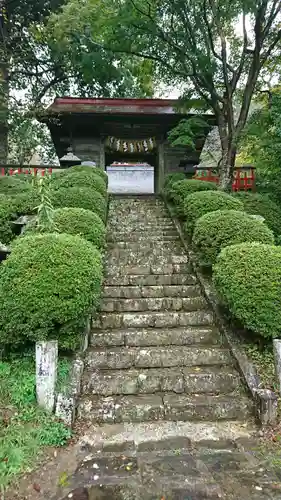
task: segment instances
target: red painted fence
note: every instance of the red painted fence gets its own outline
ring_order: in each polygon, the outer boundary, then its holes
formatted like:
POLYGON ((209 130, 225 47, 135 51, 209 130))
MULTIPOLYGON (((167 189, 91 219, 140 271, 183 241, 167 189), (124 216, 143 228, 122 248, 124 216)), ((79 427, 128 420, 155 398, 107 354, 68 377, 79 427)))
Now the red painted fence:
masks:
POLYGON ((45 176, 47 170, 50 174, 51 174, 54 167, 43 166, 31 167, 20 167, 12 166, 6 167, 8 166, 4 167, 0 167, 0 175, 2 176, 7 175, 24 174, 28 174, 32 173, 35 176, 39 175, 44 176, 45 176))
MULTIPOLYGON (((232 191, 241 191, 239 190, 248 191, 255 191, 255 168, 251 165, 246 165, 248 166, 235 167, 234 172, 234 178, 232 186, 232 191)), ((209 167, 205 168, 199 168, 197 166, 195 173, 194 178, 200 180, 217 183, 218 185, 219 179, 218 175, 215 171, 215 169, 209 167)))

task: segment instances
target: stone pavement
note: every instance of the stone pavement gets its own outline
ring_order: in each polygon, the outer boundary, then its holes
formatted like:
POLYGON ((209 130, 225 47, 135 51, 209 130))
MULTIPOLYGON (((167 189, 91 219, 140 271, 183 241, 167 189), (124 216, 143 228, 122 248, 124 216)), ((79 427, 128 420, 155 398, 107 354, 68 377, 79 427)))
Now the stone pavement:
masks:
POLYGON ((245 389, 230 352, 215 324, 214 317, 192 271, 176 230, 161 200, 151 197, 116 197, 111 201, 108 224, 108 249, 106 259, 104 290, 100 316, 93 326, 91 341, 86 357, 86 369, 83 381, 83 390, 78 409, 78 417, 92 426, 81 444, 84 456, 73 480, 73 487, 86 487, 89 498, 162 500, 175 499, 197 500, 220 498, 246 500, 281 499, 280 478, 264 470, 253 450, 252 438, 257 430, 253 422, 253 404, 245 389))

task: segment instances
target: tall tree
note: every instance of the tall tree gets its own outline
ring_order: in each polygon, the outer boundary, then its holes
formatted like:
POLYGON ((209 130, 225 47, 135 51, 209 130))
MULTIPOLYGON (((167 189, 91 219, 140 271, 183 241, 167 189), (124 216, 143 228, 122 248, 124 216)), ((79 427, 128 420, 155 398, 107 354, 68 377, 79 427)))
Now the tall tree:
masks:
MULTIPOLYGON (((102 47, 114 52, 136 56, 154 62, 160 80, 183 88, 183 97, 200 97, 214 113, 218 124, 222 154, 220 165, 220 184, 223 189, 230 188, 239 138, 247 121, 251 100, 255 92, 259 87, 259 80, 278 50, 280 53, 281 26, 280 22, 281 4, 280 0, 113 0, 109 8, 107 0, 99 0, 99 13, 95 8, 96 0, 86 0, 82 3, 88 11, 88 20, 77 35, 81 43, 94 47, 102 47), (102 38, 96 33, 96 27, 99 22, 107 24, 102 38), (239 99, 241 103, 237 119, 234 112, 234 103, 239 99)), ((79 0, 70 0, 73 11, 79 19, 79 0)), ((59 19, 63 21, 64 9, 59 19)))
MULTIPOLYGON (((141 70, 143 64, 139 59, 134 61, 123 55, 115 55, 98 46, 89 54, 85 48, 81 46, 77 37, 71 35, 70 44, 66 36, 75 20, 70 17, 67 23, 65 34, 62 33, 63 26, 56 31, 49 20, 50 14, 54 15, 63 4, 67 5, 65 0, 0 0, 2 7, 0 38, 0 67, 2 78, 0 82, 0 137, 0 143, 4 144, 5 148, 0 149, 0 161, 5 162, 7 157, 7 134, 9 125, 11 142, 14 159, 15 141, 15 130, 27 131, 33 130, 32 117, 57 94, 77 94, 81 96, 100 95, 109 96, 116 95, 120 96, 130 93, 138 93, 142 95, 151 95, 152 89, 150 76, 145 79, 141 70), (22 126, 19 125, 18 119, 22 120, 22 126), (8 109, 12 110, 8 118, 8 109)), ((146 70, 150 74, 150 62, 146 61, 146 70)), ((34 142, 34 138, 30 137, 30 144, 34 142)), ((101 35, 101 26, 98 31, 101 35)))

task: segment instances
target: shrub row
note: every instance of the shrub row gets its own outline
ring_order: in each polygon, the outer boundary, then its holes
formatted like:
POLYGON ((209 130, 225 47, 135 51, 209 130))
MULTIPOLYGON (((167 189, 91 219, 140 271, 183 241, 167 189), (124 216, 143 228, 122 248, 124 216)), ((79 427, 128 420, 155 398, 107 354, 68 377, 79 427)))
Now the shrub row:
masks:
MULTIPOLYGON (((58 338, 60 348, 74 350, 80 347, 81 333, 85 326, 86 317, 97 309, 100 297, 102 276, 102 258, 100 253, 105 243, 105 222, 107 203, 107 175, 100 169, 79 166, 68 169, 58 174, 54 174, 50 187, 50 198, 55 209, 54 213, 55 233, 40 234, 36 222, 28 226, 25 234, 11 243, 12 254, 0 267, 0 343, 8 348, 50 338, 58 338)), ((36 214, 41 200, 37 190, 24 180, 8 178, 3 183, 2 195, 0 181, 0 238, 3 243, 10 242, 12 237, 10 221, 21 215, 36 214)))
POLYGON ((79 348, 80 340, 80 332, 84 325, 85 317, 97 308, 100 296, 102 272, 101 254, 92 244, 81 237, 67 234, 48 234, 27 236, 13 241, 11 256, 0 266, 0 320, 1 344, 9 347, 50 338, 58 338, 60 348, 73 349, 79 348))
POLYGON ((271 230, 262 222, 254 218, 245 212, 233 210, 217 210, 206 214, 199 218, 196 223, 193 235, 192 243, 201 266, 212 266, 216 261, 216 259, 221 250, 227 246, 245 242, 258 242, 270 244, 274 244, 274 236, 271 230))
MULTIPOLYGON (((56 232, 61 233, 66 233, 81 236, 92 243, 99 249, 103 249, 105 244, 105 225, 99 216, 95 213, 89 210, 86 210, 82 208, 62 208, 54 211, 54 223, 56 228, 56 232)), ((35 234, 38 230, 36 223, 36 221, 32 221, 27 227, 24 234, 35 234)))
POLYGON ((281 208, 266 195, 243 192, 228 194, 219 191, 206 189, 201 185, 196 186, 194 181, 176 181, 167 188, 166 195, 176 204, 178 213, 183 215, 185 222, 184 227, 188 236, 192 238, 192 245, 200 264, 204 266, 213 266, 213 281, 221 302, 248 330, 266 338, 280 335, 281 331, 281 248, 274 245, 274 241, 281 237, 281 208), (194 191, 202 191, 190 193, 191 189, 190 182, 194 187, 194 191))
POLYGON ((205 191, 216 190, 216 186, 214 183, 192 179, 181 180, 170 184, 168 191, 168 196, 172 201, 175 205, 177 214, 181 217, 185 215, 184 205, 185 199, 188 195, 196 192, 205 191))

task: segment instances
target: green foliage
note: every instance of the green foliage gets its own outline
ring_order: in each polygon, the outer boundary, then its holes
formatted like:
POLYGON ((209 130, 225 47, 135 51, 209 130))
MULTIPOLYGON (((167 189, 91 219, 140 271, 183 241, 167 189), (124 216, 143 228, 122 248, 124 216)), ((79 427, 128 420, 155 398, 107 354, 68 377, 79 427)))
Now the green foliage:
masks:
POLYGON ((80 344, 80 335, 85 323, 86 316, 95 311, 99 303, 101 287, 102 265, 100 253, 91 243, 80 237, 67 234, 54 234, 31 235, 16 239, 13 244, 11 256, 0 267, 0 339, 2 345, 12 346, 45 339, 58 339, 60 348, 75 350, 80 344))
MULTIPOLYGON (((52 414, 44 412, 36 406, 35 387, 35 365, 34 356, 21 354, 21 357, 8 360, 0 361, 0 398, 1 402, 0 419, 0 485, 5 487, 14 479, 15 475, 29 470, 34 464, 43 451, 42 446, 61 446, 67 443, 71 435, 71 430, 65 426, 62 422, 58 422, 52 414)), ((58 369, 58 379, 60 382, 62 369, 65 371, 65 360, 59 360, 58 369)))
POLYGON ((25 215, 29 215, 36 214, 41 201, 40 195, 36 189, 32 187, 32 189, 16 195, 12 197, 10 201, 11 203, 12 211, 18 216, 25 215))
POLYGON ((281 248, 274 246, 257 243, 242 243, 244 244, 230 246, 223 249, 213 270, 213 281, 222 301, 229 309, 233 316, 240 320, 245 327, 259 335, 267 338, 280 336, 281 332, 281 248))
POLYGON ((0 243, 5 244, 9 244, 13 237, 11 225, 11 221, 15 218, 15 214, 13 212, 13 207, 11 202, 9 198, 5 196, 0 198, 0 243))
POLYGON ((213 191, 217 189, 216 184, 210 182, 193 179, 186 179, 174 183, 170 186, 169 191, 169 197, 173 202, 176 207, 177 214, 182 216, 184 213, 184 201, 186 197, 193 192, 206 191, 211 190, 213 191))
MULTIPOLYGON (((137 55, 141 60, 147 60, 152 63, 158 80, 169 86, 181 88, 183 100, 204 101, 204 108, 212 109, 218 123, 223 153, 220 171, 221 186, 225 189, 231 185, 231 171, 229 167, 236 155, 236 145, 247 119, 250 102, 256 90, 262 86, 264 74, 270 74, 274 59, 277 75, 280 64, 280 59, 275 50, 280 41, 279 22, 280 13, 278 1, 264 0, 261 4, 252 0, 242 1, 218 0, 210 2, 194 0, 150 2, 142 0, 125 0, 111 4, 103 0, 85 0, 82 8, 80 0, 69 0, 61 13, 55 16, 56 36, 61 46, 73 44, 73 39, 87 53, 86 57, 93 60, 98 49, 102 48, 109 53, 122 54, 129 60, 137 55), (237 23, 247 19, 247 28, 236 31, 237 23), (240 106, 235 113, 234 109, 237 102, 240 106)), ((183 122, 171 140, 177 144, 194 145, 194 133, 188 123, 183 122)))
POLYGON ((201 265, 206 266, 212 266, 215 262, 218 255, 224 247, 245 242, 259 242, 269 244, 274 244, 274 236, 271 230, 262 222, 252 217, 244 212, 232 210, 218 210, 205 214, 196 221, 192 241, 193 247, 201 265))
POLYGON ((86 187, 80 187, 61 188, 52 192, 52 201, 55 208, 71 207, 74 208, 83 208, 95 212, 104 222, 106 216, 107 200, 101 194, 90 189, 86 187))
POLYGON ((263 194, 244 192, 241 191, 234 194, 235 198, 240 200, 244 206, 244 210, 250 214, 257 215, 264 217, 266 223, 276 236, 281 234, 281 208, 272 200, 265 194, 263 194))
MULTIPOLYGON (((99 216, 94 212, 80 208, 62 208, 54 211, 53 220, 57 233, 66 233, 80 236, 86 239, 95 245, 98 249, 103 249, 105 244, 105 225, 99 216)), ((36 232, 37 228, 35 223, 31 222, 27 227, 24 235, 36 232)), ((44 232, 50 232, 47 227, 44 232)))
POLYGON ((197 192, 186 196, 184 203, 184 217, 186 220, 184 227, 186 232, 190 237, 192 235, 196 221, 206 213, 218 210, 243 210, 243 204, 238 199, 234 199, 232 196, 220 191, 203 191, 201 192, 197 192))
POLYGON ((167 196, 169 196, 169 192, 173 184, 174 183, 183 180, 187 179, 186 178, 185 174, 182 172, 174 172, 176 173, 172 173, 165 176, 164 185, 164 192, 165 192, 167 196))
POLYGON ((45 176, 38 179, 37 182, 37 187, 38 193, 40 197, 40 204, 37 209, 36 228, 39 232, 53 232, 57 230, 56 225, 54 218, 54 210, 53 205, 51 199, 51 193, 50 189, 51 177, 47 173, 45 176))
POLYGON ((243 347, 257 369, 258 374, 261 380, 261 383, 263 388, 275 391, 277 393, 279 392, 279 388, 275 372, 275 364, 274 355, 273 351, 272 344, 262 346, 262 351, 257 344, 243 342, 243 347))
POLYGON ((4 176, 0 177, 0 193, 2 193, 8 195, 12 195, 20 193, 27 191, 31 189, 31 185, 27 182, 14 175, 10 176, 4 176))
POLYGON ((105 182, 99 175, 92 173, 88 166, 88 171, 71 171, 71 169, 67 169, 65 174, 60 176, 60 173, 57 177, 55 173, 52 177, 52 189, 68 188, 81 186, 98 192, 105 198, 107 194, 107 190, 105 182))
POLYGON ((258 103, 259 107, 253 112, 248 121, 241 138, 239 147, 240 151, 239 157, 247 163, 254 163, 257 173, 257 185, 258 191, 266 192, 280 200, 281 196, 281 178, 280 173, 281 151, 281 96, 280 87, 271 89, 270 98, 263 99, 263 101, 258 103))
POLYGON ((93 173, 91 174, 96 175, 100 176, 105 182, 107 187, 108 185, 108 176, 106 172, 100 167, 92 167, 80 165, 75 166, 71 167, 68 169, 63 171, 66 173, 69 172, 82 172, 93 173))
POLYGON ((184 119, 180 121, 178 125, 171 130, 168 134, 168 139, 172 146, 185 146, 194 149, 196 148, 196 140, 205 138, 210 128, 209 124, 201 116, 195 116, 188 119, 184 119))

